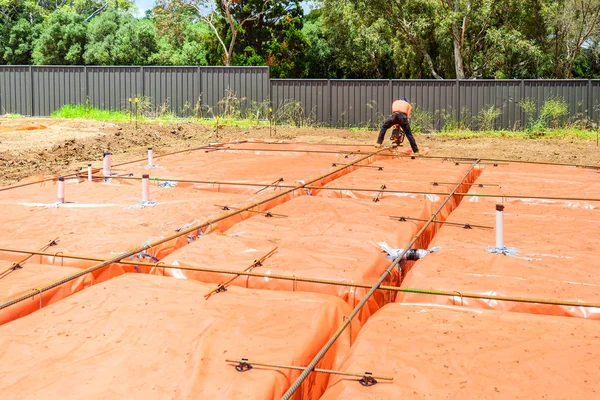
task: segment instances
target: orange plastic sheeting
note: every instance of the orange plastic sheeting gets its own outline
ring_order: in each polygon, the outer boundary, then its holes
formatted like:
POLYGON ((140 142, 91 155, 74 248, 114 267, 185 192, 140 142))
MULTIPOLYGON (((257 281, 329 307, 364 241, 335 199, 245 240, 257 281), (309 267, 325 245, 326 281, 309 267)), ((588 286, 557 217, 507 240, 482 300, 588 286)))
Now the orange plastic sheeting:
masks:
MULTIPOLYGON (((481 188, 474 186, 471 193, 526 196, 530 195, 535 196, 591 198, 600 200, 600 182, 598 170, 564 166, 535 165, 511 163, 507 165, 500 164, 496 167, 485 165, 484 170, 477 183, 499 185, 499 187, 493 186, 481 188)), ((508 203, 521 202, 539 204, 555 204, 572 207, 600 208, 600 202, 596 202, 577 200, 571 200, 563 201, 547 199, 503 199, 508 203)))
MULTIPOLYGON (((53 266, 24 263, 21 268, 12 271, 0 279, 0 303, 3 303, 11 299, 29 292, 33 289, 61 279, 80 270, 75 268, 53 266)), ((94 281, 94 277, 88 274, 83 277, 60 286, 55 289, 42 293, 42 307, 55 302, 61 299, 81 290, 86 287, 91 286, 94 281)), ((29 300, 23 301, 0 311, 0 325, 33 312, 40 308, 40 294, 29 300)), ((13 266, 14 262, 0 261, 0 271, 5 271, 13 266)))
POLYGON ((363 387, 357 381, 340 376, 332 376, 329 387, 321 400, 348 399, 394 399, 398 398, 425 399, 449 398, 454 399, 473 398, 514 399, 518 398, 587 399, 597 398, 600 391, 598 372, 600 368, 600 325, 593 321, 490 311, 479 311, 451 307, 405 304, 391 304, 378 312, 362 329, 351 349, 348 358, 335 368, 340 370, 361 373, 366 371, 395 378, 392 383, 381 380, 373 387, 363 387))
MULTIPOLYGON (((31 262, 86 267, 96 262, 62 259, 59 253, 88 255, 107 259, 155 240, 175 234, 176 230, 195 221, 205 221, 211 216, 221 215, 222 210, 214 204, 225 205, 246 200, 247 195, 201 192, 192 189, 151 187, 149 199, 157 201, 156 205, 143 208, 127 208, 141 202, 141 187, 139 182, 131 181, 128 185, 70 180, 65 186, 65 197, 68 204, 55 208, 47 208, 43 206, 57 201, 57 185, 51 182, 42 186, 34 185, 0 192, 0 202, 4 216, 1 229, 11 234, 0 237, 0 247, 36 250, 55 237, 59 237, 58 245, 51 247, 48 252, 58 253, 56 257, 32 257, 31 262)), ((160 258, 197 237, 186 235, 177 240, 172 240, 146 252, 149 256, 160 258)), ((17 260, 24 258, 22 254, 10 253, 0 253, 0 259, 17 260)), ((205 230, 218 229, 226 230, 237 221, 229 220, 219 225, 214 225, 205 230)), ((144 256, 145 262, 153 259, 144 256)))
MULTIPOLYGON (((323 190, 318 192, 318 196, 341 198, 366 199, 378 198, 380 202, 393 203, 398 199, 410 198, 417 199, 426 199, 428 206, 425 214, 413 215, 396 211, 389 215, 428 219, 445 200, 445 196, 432 194, 390 193, 382 193, 375 191, 361 191, 355 189, 379 189, 385 185, 385 189, 395 191, 450 193, 466 174, 471 165, 465 164, 456 165, 448 161, 442 163, 435 160, 399 158, 397 159, 385 159, 374 162, 372 166, 381 166, 383 170, 357 167, 356 171, 326 185, 327 187, 339 188, 343 190, 323 190)), ((455 197, 449 200, 435 219, 444 221, 461 200, 461 197, 455 197)), ((476 166, 456 192, 460 193, 467 192, 480 173, 480 168, 476 166)), ((422 240, 416 245, 425 246, 431 240, 439 228, 439 224, 432 224, 422 236, 422 240)))
MULTIPOLYGON (((228 236, 209 235, 179 250, 162 260, 166 265, 186 265, 213 269, 244 270, 277 246, 275 253, 252 271, 261 273, 349 282, 374 283, 391 263, 377 243, 384 242, 395 248, 406 247, 423 223, 412 224, 400 223, 387 217, 392 213, 400 211, 423 217, 425 208, 422 199, 400 198, 393 204, 382 202, 375 203, 369 200, 333 199, 317 197, 301 196, 271 210, 275 216, 269 218, 258 216, 241 222, 226 232, 228 236)), ((239 277, 231 284, 245 287, 278 290, 305 291, 331 294, 342 298, 352 306, 356 305, 366 293, 366 289, 255 277, 239 277)), ((219 284, 226 281, 233 275, 196 272, 187 270, 158 268, 155 273, 219 284)), ((393 292, 378 291, 361 311, 359 318, 363 322, 380 307, 394 299, 393 292)), ((385 284, 398 285, 400 277, 396 268, 385 284)))
MULTIPOLYGON (((519 202, 506 205, 504 212, 504 241, 506 246, 521 251, 514 257, 486 252, 488 246, 495 247, 495 230, 464 229, 460 227, 445 225, 430 245, 441 247, 440 251, 429 255, 417 262, 404 279, 402 286, 408 288, 428 289, 458 292, 454 297, 437 296, 411 293, 399 293, 396 301, 409 302, 427 302, 447 304, 462 304, 466 306, 542 314, 563 315, 600 319, 600 309, 477 299, 461 298, 458 293, 472 293, 554 300, 600 303, 600 282, 597 240, 600 236, 600 214, 598 210, 566 207, 548 204, 531 204, 519 202)), ((474 198, 470 200, 465 199, 449 218, 450 222, 495 226, 495 203, 489 199, 474 198)))
MULTIPOLYGON (((220 148, 227 148, 231 150, 199 150, 156 158, 153 162, 161 168, 143 169, 147 162, 122 167, 137 175, 146 170, 153 178, 207 181, 224 181, 240 183, 260 183, 255 186, 246 186, 181 182, 178 186, 185 187, 192 186, 199 189, 224 192, 252 194, 263 188, 267 184, 271 184, 283 178, 282 182, 276 182, 286 185, 295 185, 299 181, 306 180, 310 177, 320 175, 334 169, 331 164, 338 162, 349 163, 362 155, 350 155, 346 160, 344 152, 353 151, 354 148, 344 148, 338 153, 311 153, 304 150, 325 150, 335 152, 336 148, 329 146, 305 145, 283 145, 252 143, 254 144, 228 145, 220 148), (238 149, 265 149, 273 151, 242 151, 238 149)), ((271 192, 275 189, 266 189, 261 192, 271 192)))
MULTIPOLYGON (((252 361, 303 366, 308 364, 341 323, 350 310, 342 301, 333 297, 316 294, 250 290, 233 288, 206 302, 202 294, 213 286, 197 282, 137 274, 128 274, 90 288, 30 315, 0 327, 0 391, 3 399, 34 399, 55 397, 59 393, 61 399, 135 398, 140 399, 279 399, 302 371, 256 367, 242 374, 224 360, 246 358, 252 361)), ((327 385, 329 374, 312 374, 311 379, 303 385, 295 399, 318 399, 327 385)), ((350 334, 348 329, 337 341, 320 364, 320 368, 329 368, 346 356, 349 346, 350 334)), ((360 329, 355 323, 353 333, 360 329)))

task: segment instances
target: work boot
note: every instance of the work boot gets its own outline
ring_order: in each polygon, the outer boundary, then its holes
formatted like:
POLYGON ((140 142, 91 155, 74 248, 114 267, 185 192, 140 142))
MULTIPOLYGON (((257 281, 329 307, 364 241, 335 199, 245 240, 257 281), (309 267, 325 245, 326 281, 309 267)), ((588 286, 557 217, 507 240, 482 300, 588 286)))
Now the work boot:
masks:
POLYGON ((378 143, 373 146, 378 149, 382 147, 382 144, 378 143))

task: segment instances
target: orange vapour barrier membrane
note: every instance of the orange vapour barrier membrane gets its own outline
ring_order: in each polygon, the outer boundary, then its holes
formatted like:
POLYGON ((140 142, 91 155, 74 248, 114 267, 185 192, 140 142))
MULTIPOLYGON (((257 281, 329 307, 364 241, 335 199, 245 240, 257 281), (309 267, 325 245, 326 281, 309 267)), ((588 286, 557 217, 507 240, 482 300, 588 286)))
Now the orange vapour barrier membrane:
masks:
MULTIPOLYGON (((69 398, 135 397, 279 398, 300 374, 298 370, 257 367, 241 374, 225 358, 301 366, 307 365, 365 295, 367 289, 294 281, 294 277, 372 285, 391 263, 379 246, 381 241, 397 249, 407 245, 469 169, 470 165, 436 160, 366 156, 372 149, 296 144, 232 143, 211 149, 157 157, 152 167, 141 161, 114 168, 116 172, 163 179, 151 182, 150 199, 157 202, 136 208, 141 199, 141 181, 115 177, 108 182, 66 179, 66 204, 55 207, 57 186, 55 182, 0 191, 0 201, 4 215, 0 247, 35 250, 57 236, 60 242, 46 251, 54 256, 34 256, 0 280, 0 295, 6 305, 22 292, 36 295, 0 310, 2 397, 22 399, 49 392, 69 398), (112 264, 39 294, 39 289, 98 263, 61 257, 61 252, 109 259, 136 250, 127 260, 153 262, 156 266, 112 264), (187 266, 255 272, 292 277, 292 281, 186 270, 187 266), (88 378, 91 370, 102 374, 96 385, 88 378), (217 286, 232 279, 225 292, 214 293, 217 286), (142 245, 162 240, 166 242, 138 252, 142 245), (264 187, 274 181, 290 187, 264 187), (392 219, 390 215, 405 216, 406 220, 392 219), (215 182, 250 183, 243 186, 215 182)), ((385 375, 396 361, 385 361, 419 344, 399 333, 390 338, 387 328, 375 332, 380 336, 357 342, 347 362, 360 355, 369 368, 344 363, 348 347, 363 323, 367 328, 392 310, 419 307, 405 318, 425 335, 428 346, 444 345, 432 341, 451 329, 471 329, 459 343, 467 342, 471 357, 493 332, 502 346, 508 326, 542 326, 522 337, 536 357, 524 360, 546 368, 542 350, 554 361, 553 348, 576 348, 570 332, 582 329, 586 338, 590 321, 491 311, 482 308, 597 318, 597 309, 462 298, 460 292, 488 293, 531 298, 597 302, 594 251, 599 231, 598 202, 583 200, 510 198, 515 195, 600 197, 597 172, 573 168, 499 163, 497 167, 487 164, 473 169, 456 193, 487 193, 497 197, 465 197, 458 195, 449 200, 434 220, 494 226, 495 203, 505 202, 505 243, 520 250, 517 256, 542 259, 534 261, 485 251, 494 244, 494 230, 466 229, 434 222, 422 234, 414 247, 441 249, 404 268, 404 282, 396 268, 384 283, 409 288, 457 291, 452 297, 377 290, 317 367, 385 375), (445 331, 438 335, 419 319, 432 309, 468 317, 443 316, 429 325, 445 331), (538 347, 537 337, 562 324, 573 328, 538 347), (458 310, 434 303, 463 305, 458 310), (385 363, 369 364, 382 354, 385 363), (397 353, 389 349, 397 343, 403 346, 397 353), (396 301, 422 305, 385 304, 396 301), (470 327, 471 317, 482 323, 470 327)), ((312 372, 294 398, 318 399, 331 381, 330 397, 352 385, 361 391, 340 398, 376 397, 385 385, 396 389, 379 398, 396 397, 405 376, 364 389, 357 383, 312 372)), ((445 395, 465 380, 446 386, 427 383, 428 375, 420 372, 413 376, 422 392, 436 390, 445 395)), ((475 389, 487 396, 487 375, 477 363, 475 389)), ((22 260, 27 253, 0 252, 0 267, 22 260)), ((578 377, 569 373, 562 382, 568 388, 578 377)), ((430 361, 412 358, 419 369, 430 361)), ((577 366, 584 365, 585 355, 577 353, 577 366)), ((555 379, 554 369, 542 378, 555 379)), ((520 377, 532 368, 519 370, 520 377)), ((444 353, 454 363, 453 353, 444 353)))
MULTIPOLYGON (((5 272, 0 279, 0 304, 16 296, 30 291, 38 286, 52 282, 79 271, 77 268, 33 264, 29 262, 25 263, 19 268, 9 271, 14 264, 14 262, 0 261, 0 271, 5 272)), ((0 311, 0 325, 35 311, 94 284, 96 277, 92 274, 86 275, 26 300, 0 311)), ((108 268, 101 272, 105 274, 112 269, 108 268)))
MULTIPOLYGON (((122 167, 128 172, 146 171, 151 177, 156 176, 165 179, 193 180, 244 183, 264 183, 264 185, 248 186, 229 185, 220 183, 205 183, 183 182, 178 183, 178 187, 192 187, 211 191, 253 194, 262 189, 262 193, 281 189, 264 188, 266 184, 277 183, 285 185, 295 185, 300 182, 334 169, 333 164, 343 162, 349 163, 374 149, 367 147, 345 146, 340 150, 333 146, 301 144, 245 143, 240 144, 234 143, 217 147, 166 156, 156 159, 153 163, 159 168, 143 169, 148 163, 144 162, 122 167)), ((345 173, 352 171, 351 167, 345 173)))
MULTIPOLYGON (((201 190, 171 182, 153 181, 149 198, 157 203, 141 206, 141 184, 139 180, 128 180, 117 176, 109 180, 95 179, 93 183, 81 178, 65 179, 66 204, 57 205, 57 183, 53 182, 16 188, 0 192, 0 202, 6 214, 2 224, 3 230, 12 234, 0 237, 0 248, 24 250, 34 250, 53 237, 60 237, 57 245, 46 251, 54 256, 35 255, 28 262, 49 265, 71 266, 85 268, 95 265, 95 261, 71 259, 60 255, 82 255, 107 259, 176 234, 180 230, 208 221, 220 221, 209 224, 196 232, 177 237, 125 259, 129 261, 158 262, 175 250, 213 232, 224 232, 237 223, 258 214, 249 211, 230 216, 231 211, 223 211, 219 205, 227 205, 233 208, 259 204, 252 211, 265 211, 294 197, 306 195, 305 190, 295 190, 286 195, 280 195, 281 189, 250 195, 247 190, 236 192, 201 190)), ((187 166, 198 176, 213 170, 211 178, 232 179, 232 174, 245 175, 255 182, 276 168, 260 170, 255 177, 243 161, 234 169, 231 150, 205 153, 201 151, 183 153, 155 159, 162 164, 143 169, 143 164, 121 166, 112 170, 124 175, 126 168, 136 175, 148 172, 161 171, 169 167, 168 158, 179 162, 192 159, 187 166), (224 169, 219 173, 214 165, 221 159, 230 165, 230 170, 224 169), (194 165, 194 160, 203 160, 204 164, 194 165)), ((245 162, 260 160, 266 164, 272 163, 276 166, 288 165, 286 178, 294 183, 295 177, 315 180, 314 185, 322 185, 359 167, 351 167, 339 172, 328 159, 320 164, 324 168, 315 178, 305 177, 305 163, 297 162, 294 168, 289 161, 299 161, 298 154, 305 157, 320 153, 306 153, 307 145, 285 145, 286 149, 303 148, 302 152, 278 152, 248 151, 233 156, 243 155, 245 162)), ((146 272, 138 266, 112 264, 94 272, 88 279, 99 283, 125 272, 146 272)), ((362 154, 347 154, 351 150, 325 152, 326 157, 348 157, 349 162, 362 158, 362 154)), ((0 259, 16 262, 23 258, 23 253, 0 251, 0 259)), ((2 311, 2 321, 8 321, 24 314, 10 311, 17 308, 9 307, 2 311)), ((71 293, 76 290, 59 290, 58 293, 71 293)), ((372 161, 371 156, 365 163, 372 161)))
MULTIPOLYGON (((174 266, 183 265, 217 269, 244 270, 276 247, 276 252, 256 267, 251 272, 351 282, 374 283, 391 263, 385 256, 377 242, 384 242, 399 247, 407 245, 418 230, 417 226, 399 224, 388 216, 400 207, 414 215, 422 215, 425 209, 423 199, 403 199, 403 205, 361 200, 322 198, 302 195, 270 210, 274 217, 257 216, 238 223, 222 235, 210 235, 176 251, 162 260, 165 264, 174 266)), ((261 277, 240 276, 230 284, 239 286, 274 290, 305 291, 332 294, 342 298, 353 307, 361 300, 367 289, 291 281, 261 277)), ((154 273, 220 284, 228 280, 233 275, 164 268, 155 268, 154 273)), ((380 307, 393 300, 393 293, 380 291, 370 299, 369 304, 361 310, 359 319, 363 322, 380 307)), ((400 283, 397 269, 388 279, 387 284, 396 286, 400 283)))
MULTIPOLYGON (((3 399, 21 399, 59 397, 63 399, 137 398, 142 399, 184 398, 205 399, 278 399, 302 371, 255 367, 247 372, 238 372, 233 364, 224 360, 246 358, 251 361, 276 362, 286 365, 306 365, 339 326, 350 310, 344 302, 333 297, 318 294, 252 290, 233 288, 220 295, 218 301, 205 301, 204 296, 213 286, 198 282, 138 274, 127 274, 94 286, 49 306, 40 311, 0 327, 0 391, 3 399)), ((328 374, 314 374, 296 393, 294 398, 316 400, 324 391, 329 378, 328 374)), ((350 345, 350 330, 346 330, 318 367, 328 369, 345 356, 350 345)), ((353 324, 353 333, 359 332, 359 324, 353 324)))
MULTIPOLYGON (((220 209, 215 204, 228 204, 245 200, 248 196, 228 193, 200 193, 192 189, 180 189, 152 187, 149 198, 157 203, 140 208, 133 207, 141 202, 141 187, 138 181, 127 181, 123 184, 92 182, 67 178, 65 188, 66 203, 58 207, 51 205, 57 201, 57 184, 50 182, 42 186, 32 185, 0 193, 0 202, 4 215, 2 229, 11 234, 0 237, 0 248, 35 249, 54 237, 59 237, 59 243, 50 249, 58 257, 34 256, 30 261, 45 264, 54 264, 87 267, 95 263, 61 258, 59 253, 72 254, 82 254, 108 259, 128 250, 174 233, 183 226, 219 213, 220 209)), ((188 242, 184 236, 178 241, 174 240, 147 251, 137 257, 148 262, 161 257, 181 245, 181 241, 188 242)), ((13 253, 0 253, 1 258, 13 261, 20 259, 24 255, 13 253)))
MULTIPOLYGON (((300 196, 270 210, 272 217, 255 217, 236 224, 223 235, 212 235, 180 249, 161 260, 167 265, 175 266, 180 265, 195 267, 244 271, 256 260, 276 248, 276 252, 253 268, 252 272, 297 277, 373 284, 391 263, 391 259, 386 259, 378 243, 384 242, 396 248, 406 247, 424 223, 402 224, 388 217, 399 212, 422 219, 427 219, 443 200, 440 196, 418 195, 383 195, 377 203, 369 196, 336 198, 329 190, 307 189, 308 193, 319 196, 300 196)), ((426 161, 392 161, 380 160, 375 163, 384 166, 384 170, 371 173, 392 183, 392 187, 404 187, 419 186, 419 179, 461 179, 469 167, 455 167, 450 174, 444 172, 446 165, 431 165, 413 181, 411 173, 426 165, 426 161), (396 184, 400 180, 407 185, 396 184)), ((354 308, 369 289, 257 277, 239 276, 231 285, 274 290, 307 291, 332 294, 342 298, 354 308)), ((157 267, 153 273, 220 284, 226 282, 233 275, 157 267)), ((376 310, 394 299, 394 292, 378 291, 361 310, 359 319, 363 324, 376 310)), ((354 172, 329 183, 334 186, 356 174, 361 176, 351 183, 360 183, 366 169, 358 167, 354 172)), ((398 287, 400 281, 400 273, 395 269, 384 284, 398 287)), ((429 229, 418 244, 425 246, 434 232, 429 229)), ((455 204, 453 200, 437 218, 444 219, 455 204)), ((364 188, 378 187, 364 177, 364 188)))
POLYGON ((365 387, 342 376, 332 376, 322 400, 347 399, 367 399, 371 400, 403 398, 419 399, 424 398, 482 398, 514 399, 518 398, 585 399, 597 398, 600 391, 598 372, 600 368, 599 346, 600 326, 597 322, 580 319, 470 309, 461 307, 414 304, 390 304, 383 308, 364 325, 353 344, 346 360, 336 365, 337 370, 368 371, 395 378, 392 383, 382 381, 370 387, 365 387))
MULTIPOLYGON (((506 247, 518 249, 518 253, 505 255, 489 252, 487 247, 495 247, 495 229, 464 229, 459 226, 444 225, 429 246, 440 246, 439 251, 428 255, 414 265, 402 283, 402 287, 456 292, 452 297, 417 293, 399 293, 395 301, 459 305, 480 308, 600 319, 600 308, 533 303, 462 297, 460 293, 466 293, 575 302, 600 303, 600 280, 598 254, 598 239, 600 235, 600 204, 585 201, 511 198, 505 198, 504 203, 504 242, 506 247)), ((576 190, 570 194, 582 197, 600 197, 600 186, 596 171, 574 168, 549 166, 501 165, 497 167, 486 166, 478 181, 484 183, 501 185, 497 187, 473 187, 469 194, 530 195, 565 197, 565 188, 576 190), (537 179, 526 180, 531 175, 537 179)), ((453 211, 447 222, 495 227, 496 204, 502 202, 502 197, 464 197, 460 206, 453 211)), ((415 225, 407 220, 406 225, 415 225)))
MULTIPOLYGON (((319 190, 319 196, 338 198, 344 198, 377 200, 389 204, 408 198, 419 199, 425 199, 427 206, 422 214, 416 215, 405 212, 401 208, 394 211, 390 215, 428 219, 444 200, 445 196, 429 194, 413 193, 408 192, 426 192, 449 193, 463 177, 469 168, 469 164, 454 165, 453 162, 422 159, 412 159, 404 157, 395 159, 389 158, 371 164, 384 168, 380 170, 366 168, 360 169, 325 186, 332 188, 338 188, 342 190, 319 190), (381 192, 361 191, 360 188, 383 188, 389 192, 381 192), (437 181, 442 183, 434 186, 437 181)), ((480 169, 476 166, 456 192, 463 193, 467 192, 480 173, 480 169)), ((461 200, 454 196, 446 205, 435 219, 444 221, 461 200)), ((439 227, 432 224, 415 246, 422 248, 428 245, 439 227)))

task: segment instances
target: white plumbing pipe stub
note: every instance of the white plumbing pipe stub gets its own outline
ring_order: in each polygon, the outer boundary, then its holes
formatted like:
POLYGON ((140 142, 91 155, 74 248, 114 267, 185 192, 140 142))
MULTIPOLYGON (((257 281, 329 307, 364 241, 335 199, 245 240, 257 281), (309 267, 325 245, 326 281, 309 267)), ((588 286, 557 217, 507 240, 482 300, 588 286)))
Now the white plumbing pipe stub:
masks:
POLYGON ((142 202, 149 202, 149 175, 145 173, 142 177, 142 202))
POLYGON ((504 228, 503 223, 504 221, 503 214, 505 206, 501 204, 496 204, 496 225, 495 229, 496 233, 496 248, 499 249, 505 248, 504 239, 504 228))
POLYGON ((64 177, 59 177, 58 180, 58 203, 60 204, 64 204, 65 200, 65 182, 64 177))
POLYGON ((92 165, 90 164, 89 163, 87 167, 88 181, 91 182, 92 182, 92 165))
POLYGON ((148 166, 153 166, 153 149, 154 148, 150 147, 148 149, 148 166))
POLYGON ((109 152, 104 152, 103 157, 103 172, 104 176, 111 176, 111 174, 112 154, 109 152))

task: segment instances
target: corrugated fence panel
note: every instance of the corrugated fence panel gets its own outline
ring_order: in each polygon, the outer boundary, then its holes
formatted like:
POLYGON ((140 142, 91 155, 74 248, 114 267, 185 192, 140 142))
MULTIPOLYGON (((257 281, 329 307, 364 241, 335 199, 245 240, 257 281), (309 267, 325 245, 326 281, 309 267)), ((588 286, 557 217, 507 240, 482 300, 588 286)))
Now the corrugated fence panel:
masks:
POLYGON ((90 102, 94 107, 111 110, 127 110, 129 106, 128 99, 143 95, 142 67, 97 67, 87 67, 87 89, 90 102))
POLYGON ((268 67, 200 67, 202 100, 203 105, 212 109, 213 114, 219 114, 219 102, 228 95, 234 96, 238 99, 243 99, 242 104, 243 109, 249 106, 254 102, 263 102, 269 99, 270 88, 268 67))
POLYGON ((241 100, 241 109, 251 106, 253 102, 261 103, 270 100, 276 111, 287 101, 292 100, 303 105, 306 116, 315 122, 339 127, 348 126, 376 127, 390 114, 392 100, 406 96, 419 113, 413 113, 414 122, 424 127, 442 128, 447 122, 456 123, 460 119, 467 125, 477 129, 480 125, 477 115, 485 108, 493 105, 500 108, 502 113, 495 121, 495 128, 513 129, 526 126, 527 122, 519 105, 523 99, 530 98, 535 101, 538 111, 533 117, 537 117, 539 110, 547 100, 553 97, 563 98, 569 105, 569 117, 600 119, 600 80, 393 80, 299 80, 269 79, 269 67, 173 67, 33 66, 0 66, 0 113, 47 116, 65 104, 84 104, 89 97, 90 104, 100 109, 125 110, 129 107, 128 98, 147 96, 155 110, 164 109, 186 117, 193 113, 200 97, 205 116, 219 115, 219 104, 228 94, 241 100))
POLYGON ((338 127, 353 126, 361 126, 374 127, 381 124, 386 117, 390 114, 391 104, 391 86, 389 80, 331 80, 331 124, 338 127))
POLYGON ((55 111, 67 104, 81 104, 85 103, 85 67, 67 66, 63 67, 53 66, 32 66, 33 78, 33 99, 34 115, 43 116, 51 115, 55 111))
POLYGON ((193 114, 200 94, 198 67, 144 67, 144 83, 145 95, 149 97, 155 109, 160 110, 173 112, 180 116, 189 116, 193 114))
POLYGON ((593 121, 597 123, 600 122, 600 80, 591 80, 591 86, 590 95, 592 106, 591 113, 591 117, 593 121))
POLYGON ((589 108, 588 101, 588 80, 524 80, 524 88, 525 98, 531 98, 537 103, 538 112, 547 100, 556 97, 563 98, 569 105, 569 115, 573 116, 580 113, 584 115, 588 112, 589 108))
POLYGON ((30 70, 28 66, 0 66, 0 114, 11 113, 25 115, 32 115, 31 104, 31 81, 30 70))
POLYGON ((501 114, 494 122, 494 128, 515 129, 520 129, 523 125, 521 121, 522 117, 519 103, 521 99, 521 81, 509 80, 471 80, 467 81, 460 81, 459 86, 460 111, 465 107, 469 115, 465 116, 463 112, 461 116, 468 117, 471 121, 464 121, 467 125, 475 129, 480 129, 482 122, 480 118, 482 110, 494 106, 500 109, 501 114))
POLYGON ((275 112, 286 106, 290 100, 301 103, 305 111, 305 117, 320 123, 329 123, 329 106, 330 102, 329 91, 329 84, 327 80, 303 80, 273 79, 271 82, 271 101, 275 112))
MULTIPOLYGON (((445 121, 443 117, 446 114, 452 114, 456 109, 456 81, 450 80, 393 80, 392 85, 393 89, 392 94, 393 99, 398 99, 403 96, 407 98, 412 105, 414 109, 419 109, 428 112, 431 118, 431 122, 437 129, 441 129, 445 121)), ((391 113, 391 104, 389 109, 391 113)))

